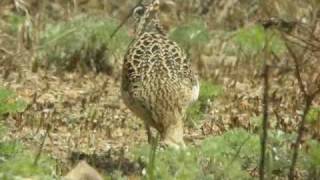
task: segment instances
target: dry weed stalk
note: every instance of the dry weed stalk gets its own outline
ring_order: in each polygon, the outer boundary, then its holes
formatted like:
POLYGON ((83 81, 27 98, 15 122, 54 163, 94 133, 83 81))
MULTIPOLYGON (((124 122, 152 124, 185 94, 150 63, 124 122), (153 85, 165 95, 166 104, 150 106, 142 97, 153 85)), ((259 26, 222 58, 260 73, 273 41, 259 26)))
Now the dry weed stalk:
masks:
MULTIPOLYGON (((308 54, 320 51, 319 40, 315 33, 318 21, 317 17, 317 13, 320 8, 313 8, 312 11, 314 15, 311 17, 312 27, 308 29, 304 28, 303 37, 301 37, 292 33, 293 29, 300 28, 303 26, 307 26, 308 25, 299 21, 290 22, 280 19, 271 19, 268 23, 270 24, 263 24, 264 28, 274 27, 278 30, 283 40, 289 55, 289 57, 293 62, 293 66, 294 76, 298 83, 298 88, 302 95, 303 99, 303 111, 301 115, 300 115, 297 133, 297 137, 293 145, 293 153, 289 170, 288 179, 291 180, 297 179, 295 171, 299 153, 299 148, 303 137, 308 114, 312 107, 312 104, 316 97, 316 96, 320 94, 320 84, 315 80, 310 78, 312 82, 310 82, 306 79, 303 79, 302 74, 303 67, 306 60, 308 54), (303 53, 299 54, 293 48, 293 44, 301 49, 303 53), (317 84, 313 87, 312 84, 317 84)), ((264 13, 271 17, 271 13, 270 13, 267 5, 264 5, 264 13)), ((260 174, 260 179, 264 179, 262 171, 260 174)), ((274 53, 273 55, 274 57, 279 59, 274 53)), ((319 78, 320 74, 317 74, 317 79, 319 78)))
POLYGON ((51 129, 51 127, 48 123, 46 130, 45 135, 43 136, 41 144, 39 148, 33 164, 35 166, 37 165, 43 151, 44 146, 46 138, 48 137, 50 129, 51 129))
POLYGON ((269 66, 266 61, 265 63, 263 73, 263 87, 264 85, 263 94, 263 104, 262 102, 263 113, 262 132, 261 139, 260 144, 261 142, 261 153, 259 169, 259 179, 262 180, 264 179, 265 171, 264 172, 265 167, 266 149, 267 140, 268 134, 268 119, 269 99, 268 95, 269 89, 269 66))
MULTIPOLYGON (((289 172, 288 179, 292 180, 296 178, 295 173, 295 169, 299 153, 299 148, 302 141, 302 138, 304 134, 304 131, 307 118, 306 118, 311 108, 313 102, 317 95, 320 94, 320 85, 316 86, 315 90, 310 87, 306 86, 307 82, 303 79, 301 74, 302 72, 301 62, 305 59, 307 53, 311 51, 312 47, 311 46, 307 44, 304 46, 302 46, 303 50, 302 54, 298 56, 296 52, 295 52, 290 44, 292 42, 285 33, 281 33, 282 37, 285 42, 286 47, 292 60, 293 60, 294 66, 294 74, 296 79, 298 83, 299 89, 301 91, 303 98, 304 105, 303 112, 300 118, 300 122, 298 126, 298 133, 297 137, 293 146, 293 150, 292 161, 289 172)), ((308 38, 308 40, 312 41, 316 27, 316 25, 314 25, 310 34, 308 38)))
POLYGON ((304 102, 304 106, 303 111, 298 129, 298 135, 294 144, 293 149, 292 163, 290 167, 289 176, 289 180, 295 179, 295 168, 297 161, 299 150, 299 146, 301 143, 302 137, 303 137, 307 114, 309 113, 312 103, 317 95, 320 93, 320 87, 313 91, 314 92, 309 92, 306 87, 301 76, 301 69, 299 61, 301 59, 305 56, 303 55, 300 57, 297 56, 288 43, 288 41, 286 38, 286 45, 289 52, 289 53, 294 61, 295 71, 295 76, 298 82, 300 91, 301 91, 303 96, 304 102))

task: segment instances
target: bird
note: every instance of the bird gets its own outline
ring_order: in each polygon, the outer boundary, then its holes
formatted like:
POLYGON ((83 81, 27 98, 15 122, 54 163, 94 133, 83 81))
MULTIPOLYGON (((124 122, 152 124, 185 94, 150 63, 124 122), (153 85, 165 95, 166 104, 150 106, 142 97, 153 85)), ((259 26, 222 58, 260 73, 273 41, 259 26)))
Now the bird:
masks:
POLYGON ((152 0, 149 4, 138 4, 132 11, 132 16, 135 20, 134 25, 134 39, 129 45, 123 59, 121 83, 121 96, 126 106, 137 116, 144 121, 149 144, 155 138, 152 132, 152 128, 156 130, 160 136, 160 143, 167 147, 172 147, 178 149, 186 147, 183 137, 184 129, 184 121, 187 108, 198 99, 200 87, 198 79, 191 65, 191 61, 187 56, 184 50, 174 41, 169 39, 159 19, 160 9, 160 0, 152 0))

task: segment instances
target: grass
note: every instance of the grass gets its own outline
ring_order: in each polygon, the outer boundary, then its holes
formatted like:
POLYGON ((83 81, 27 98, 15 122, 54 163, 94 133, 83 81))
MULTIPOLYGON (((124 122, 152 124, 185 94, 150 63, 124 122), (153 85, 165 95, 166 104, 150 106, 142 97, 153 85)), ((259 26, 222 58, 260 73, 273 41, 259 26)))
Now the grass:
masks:
POLYGON ((307 122, 310 122, 308 123, 313 124, 320 123, 320 107, 316 107, 312 108, 309 112, 307 116, 307 122))
POLYGON ((55 161, 51 158, 47 156, 43 155, 35 166, 34 161, 36 156, 35 153, 25 148, 23 144, 18 140, 8 140, 4 139, 6 132, 4 125, 0 123, 0 134, 2 138, 0 138, 0 179, 7 180, 23 178, 44 179, 44 180, 49 179, 55 179, 55 161))
POLYGON ((6 113, 12 113, 19 112, 23 111, 26 107, 26 103, 18 98, 17 100, 15 94, 11 91, 5 88, 1 88, 0 86, 0 116, 6 113))
POLYGON ((209 40, 209 32, 206 27, 204 22, 203 22, 198 19, 196 20, 190 22, 190 23, 176 27, 170 32, 170 38, 175 41, 179 43, 185 49, 189 49, 190 47, 202 44, 206 44, 209 40))
POLYGON ((38 64, 44 59, 50 67, 53 65, 59 70, 66 70, 71 71, 80 67, 83 70, 93 70, 99 72, 111 73, 116 63, 116 59, 115 55, 123 54, 125 52, 126 48, 130 41, 130 39, 125 30, 120 29, 111 40, 110 36, 119 24, 116 20, 108 18, 80 15, 67 22, 60 22, 52 24, 48 24, 45 30, 41 33, 40 50, 38 53, 38 64))
POLYGON ((263 26, 257 25, 254 26, 245 27, 243 28, 238 30, 235 34, 233 38, 233 41, 238 47, 242 51, 246 54, 253 54, 253 55, 257 54, 261 52, 265 49, 269 52, 272 53, 279 55, 285 52, 286 48, 284 43, 281 38, 279 34, 274 31, 270 30, 264 30, 263 26))
POLYGON ((203 117, 207 108, 208 107, 210 102, 223 93, 223 90, 221 86, 217 85, 207 81, 201 81, 200 84, 200 91, 198 100, 187 110, 187 125, 192 126, 197 126, 197 125, 203 117))
MULTIPOLYGON (((153 153, 153 149, 149 146, 143 146, 136 149, 134 153, 136 159, 143 162, 147 167, 152 166, 155 179, 175 179, 179 180, 188 179, 242 179, 240 180, 252 179, 251 173, 255 173, 260 156, 259 135, 250 133, 243 129, 235 129, 224 133, 220 136, 208 137, 198 146, 189 146, 185 151, 178 151, 173 149, 157 150, 156 160, 150 161, 149 155, 153 153)), ((271 131, 269 135, 270 137, 268 144, 267 155, 267 174, 269 179, 273 179, 277 177, 285 178, 288 172, 288 169, 291 162, 291 154, 290 143, 294 138, 296 134, 289 134, 279 130, 277 131, 271 131)), ((300 156, 298 165, 302 172, 311 172, 320 173, 320 147, 318 142, 310 141, 311 150, 307 151, 302 151, 300 156)), ((146 177, 150 176, 147 173, 146 177)))
POLYGON ((29 150, 26 149, 20 142, 16 141, 5 141, 0 143, 0 179, 15 179, 19 177, 29 178, 32 177, 40 179, 54 179, 55 169, 55 161, 49 157, 45 156, 42 156, 37 165, 34 165, 35 154, 29 150))
MULTIPOLYGON (((0 179, 9 180, 13 179, 17 179, 20 177, 36 177, 39 179, 53 179, 53 175, 55 171, 55 165, 54 161, 50 158, 45 156, 39 160, 37 165, 34 165, 35 153, 25 148, 23 144, 18 140, 13 139, 9 140, 6 138, 6 128, 3 122, 0 120, 0 179)), ((12 114, 23 111, 27 104, 23 101, 18 99, 13 92, 9 90, 4 88, 0 88, 0 116, 8 113, 12 114)))
POLYGON ((25 22, 26 18, 26 17, 16 14, 12 13, 10 13, 7 18, 7 22, 11 25, 8 29, 9 33, 14 35, 15 34, 19 32, 19 29, 21 25, 25 22))
POLYGON ((320 146, 319 142, 315 141, 311 141, 309 142, 310 150, 309 150, 311 166, 314 166, 312 167, 317 168, 318 173, 320 173, 320 146))
MULTIPOLYGON (((156 179, 175 179, 179 180, 186 179, 213 179, 217 178, 224 179, 233 179, 237 178, 244 179, 250 175, 241 167, 241 164, 245 162, 256 161, 256 156, 250 151, 258 149, 258 137, 252 135, 252 139, 247 140, 248 134, 243 130, 235 130, 224 134, 225 135, 214 137, 209 137, 204 140, 199 147, 190 146, 184 151, 179 151, 172 149, 168 149, 161 151, 157 151, 157 154, 154 167, 155 167, 154 171, 156 179), (243 147, 244 147, 241 153, 246 152, 243 155, 248 157, 240 158, 237 155, 238 148, 243 147), (245 145, 240 144, 245 141, 245 145)), ((138 158, 149 166, 148 162, 148 154, 151 153, 150 147, 141 147, 135 152, 136 158, 138 158)))

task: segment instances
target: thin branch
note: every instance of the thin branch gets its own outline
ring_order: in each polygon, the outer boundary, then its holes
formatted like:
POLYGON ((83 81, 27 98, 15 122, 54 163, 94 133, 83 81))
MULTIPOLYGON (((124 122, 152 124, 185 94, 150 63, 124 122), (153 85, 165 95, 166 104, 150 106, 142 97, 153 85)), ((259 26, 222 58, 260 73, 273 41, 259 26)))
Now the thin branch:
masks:
POLYGON ((120 24, 121 25, 117 26, 117 28, 111 33, 110 38, 111 40, 114 36, 119 30, 128 20, 132 15, 134 8, 139 5, 143 3, 141 2, 144 0, 139 0, 139 2, 137 4, 130 12, 120 24))
MULTIPOLYGON (((288 43, 288 39, 286 37, 285 40, 286 47, 288 50, 290 54, 294 61, 295 73, 295 77, 297 78, 298 84, 300 89, 303 94, 304 97, 307 97, 308 95, 308 93, 304 84, 303 83, 303 82, 300 71, 299 59, 300 59, 296 54, 293 49, 292 49, 288 43)), ((305 53, 306 52, 302 53, 305 54, 305 53)), ((304 56, 303 54, 302 57, 304 56)))
MULTIPOLYGON (((288 43, 288 41, 285 37, 285 43, 288 50, 294 62, 295 70, 295 76, 298 82, 299 88, 303 95, 305 103, 305 105, 302 116, 301 115, 301 120, 298 131, 298 135, 293 147, 293 151, 292 162, 290 167, 289 174, 288 176, 289 180, 293 180, 295 177, 294 175, 296 163, 297 163, 298 153, 299 146, 303 135, 303 131, 305 124, 306 116, 310 109, 310 105, 311 105, 313 99, 311 98, 310 97, 303 82, 300 71, 299 58, 292 49, 288 43)), ((304 55, 303 53, 302 58, 304 55)), ((305 51, 306 53, 306 48, 305 51)))
POLYGON ((270 67, 267 58, 269 58, 265 55, 267 54, 270 41, 268 40, 272 38, 272 37, 273 36, 269 37, 266 36, 265 41, 266 43, 263 50, 264 54, 264 60, 263 75, 262 73, 263 79, 263 83, 262 102, 262 109, 263 113, 262 126, 262 130, 260 138, 261 151, 260 154, 259 174, 259 180, 264 180, 265 178, 265 168, 266 150, 268 134, 268 120, 269 100, 269 94, 268 96, 269 90, 269 71, 270 67))
POLYGON ((157 148, 159 144, 159 141, 160 137, 158 133, 157 135, 154 139, 153 137, 152 140, 151 149, 149 155, 149 160, 147 169, 148 177, 150 180, 154 180, 156 179, 155 174, 156 158, 157 148))
POLYGON ((131 13, 129 13, 125 18, 120 24, 121 25, 118 25, 116 29, 111 33, 110 38, 111 40, 114 36, 120 29, 128 20, 131 16, 131 13))
POLYGON ((263 105, 262 103, 263 109, 263 118, 262 127, 261 144, 261 155, 259 169, 259 179, 262 180, 264 179, 265 171, 264 172, 265 166, 265 162, 266 148, 268 133, 267 134, 268 126, 268 108, 269 104, 268 100, 269 82, 269 66, 265 62, 263 76, 264 81, 263 100, 263 105))
MULTIPOLYGON (((317 46, 309 42, 313 42, 313 40, 318 40, 318 38, 314 38, 314 34, 316 27, 316 23, 314 23, 314 26, 310 29, 313 31, 307 32, 311 36, 307 40, 294 37, 295 38, 304 43, 305 43, 302 48, 303 48, 302 54, 298 57, 294 50, 291 47, 288 42, 292 42, 293 41, 288 38, 291 34, 286 34, 280 30, 279 31, 281 36, 285 43, 285 45, 294 62, 294 70, 295 78, 297 79, 299 88, 302 93, 304 100, 304 105, 303 114, 301 115, 301 119, 298 130, 298 135, 294 145, 292 160, 291 166, 290 167, 290 171, 288 176, 289 180, 293 180, 295 178, 294 175, 295 168, 298 157, 299 152, 298 152, 301 141, 303 136, 304 128, 306 121, 306 117, 311 107, 312 103, 312 102, 318 93, 320 93, 320 87, 313 93, 309 92, 303 81, 301 74, 301 65, 303 64, 299 63, 300 58, 301 59, 303 60, 305 58, 305 54, 309 51, 313 49, 310 48, 317 48, 317 46)), ((262 10, 269 15, 270 18, 270 15, 266 8, 262 10)), ((260 176, 260 179, 263 179, 263 176, 260 176)), ((263 169, 260 169, 262 173, 263 173, 263 169)), ((262 7, 267 7, 268 6, 264 6, 262 7)))
POLYGON ((291 43, 292 42, 304 48, 306 48, 314 50, 319 50, 320 46, 316 44, 312 41, 316 41, 315 40, 314 38, 310 40, 311 39, 307 40, 302 38, 295 35, 289 34, 286 35, 292 39, 291 43))
POLYGON ((313 99, 314 98, 308 98, 307 97, 306 102, 301 119, 301 120, 298 131, 298 135, 295 144, 294 142, 293 151, 294 149, 293 153, 292 160, 289 172, 289 180, 294 180, 295 178, 294 173, 295 175, 295 167, 297 162, 298 156, 298 152, 299 146, 303 136, 304 128, 306 120, 306 117, 310 109, 313 99))
POLYGON ((41 156, 44 146, 45 141, 48 136, 50 129, 51 128, 49 124, 48 123, 46 130, 45 135, 44 135, 40 146, 38 152, 34 161, 33 165, 36 166, 41 156))
MULTIPOLYGON (((294 62, 295 70, 295 76, 298 82, 301 93, 302 92, 304 99, 305 104, 304 106, 303 113, 301 117, 301 120, 299 125, 297 138, 295 142, 293 147, 293 151, 292 162, 289 170, 289 174, 288 176, 289 180, 294 180, 295 178, 295 169, 299 153, 299 145, 301 144, 302 136, 303 138, 304 129, 306 121, 306 117, 311 107, 313 101, 316 96, 318 91, 315 91, 316 94, 311 94, 308 92, 306 87, 303 82, 301 75, 301 70, 299 62, 299 59, 303 59, 305 55, 308 50, 308 46, 304 49, 301 57, 298 57, 288 43, 288 39, 281 32, 283 39, 284 37, 286 48, 287 46, 288 51, 292 58, 294 62)), ((316 26, 314 26, 312 33, 313 34, 316 26)), ((313 38, 311 34, 309 38, 313 38)))
POLYGON ((14 56, 14 53, 4 48, 0 47, 0 51, 4 52, 4 53, 12 56, 13 54, 14 56))
POLYGON ((221 175, 220 173, 219 177, 218 175, 216 179, 222 179, 222 177, 226 174, 224 173, 229 172, 229 169, 231 166, 237 159, 239 157, 242 150, 242 149, 247 142, 251 139, 251 137, 249 134, 241 143, 238 147, 237 150, 231 160, 226 167, 222 173, 221 175))

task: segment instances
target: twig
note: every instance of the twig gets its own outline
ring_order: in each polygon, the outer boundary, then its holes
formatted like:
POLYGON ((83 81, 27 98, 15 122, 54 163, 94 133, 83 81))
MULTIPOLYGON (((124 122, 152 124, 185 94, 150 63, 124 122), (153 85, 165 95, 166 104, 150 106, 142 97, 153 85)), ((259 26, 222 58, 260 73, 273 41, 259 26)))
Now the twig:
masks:
POLYGON ((303 59, 304 56, 308 49, 308 47, 305 48, 302 54, 302 56, 298 57, 294 51, 288 43, 288 39, 281 33, 282 36, 285 41, 285 43, 286 47, 294 62, 295 72, 295 76, 298 82, 299 88, 302 93, 304 100, 305 104, 304 106, 303 113, 301 116, 301 120, 298 129, 298 134, 295 142, 293 146, 293 150, 292 161, 289 171, 289 175, 288 176, 289 180, 294 180, 295 178, 295 169, 299 153, 299 145, 301 144, 302 136, 303 138, 304 129, 306 121, 306 117, 311 107, 313 101, 316 96, 320 91, 320 90, 317 90, 313 93, 309 93, 306 87, 303 82, 301 75, 301 70, 299 62, 299 59, 303 59))
POLYGON ((33 165, 36 166, 41 156, 41 152, 42 153, 45 141, 48 136, 50 129, 50 125, 48 124, 47 126, 45 135, 44 135, 40 146, 38 152, 34 161, 33 165))
POLYGON ((262 129, 261 142, 260 140, 261 146, 261 155, 259 169, 259 179, 262 180, 264 179, 265 172, 264 170, 265 166, 265 162, 266 146, 268 134, 267 132, 268 128, 268 108, 269 104, 268 100, 269 82, 269 65, 266 63, 265 62, 263 76, 264 81, 263 100, 263 105, 262 103, 263 109, 263 116, 262 129))
POLYGON ((160 137, 158 133, 157 136, 154 138, 152 138, 151 150, 149 154, 149 160, 147 169, 148 177, 150 180, 154 180, 156 179, 155 174, 156 157, 157 149, 159 143, 159 139, 160 137))
MULTIPOLYGON (((301 119, 298 130, 298 135, 294 145, 293 150, 292 162, 290 168, 289 174, 288 176, 289 180, 293 180, 294 178, 294 174, 296 163, 297 162, 299 145, 301 142, 304 130, 305 123, 306 121, 306 117, 311 107, 312 103, 312 102, 318 93, 320 93, 320 87, 315 91, 313 93, 309 93, 307 89, 302 80, 301 73, 301 63, 299 63, 299 60, 304 58, 306 52, 312 48, 316 48, 319 46, 315 46, 313 43, 309 43, 313 40, 318 40, 318 38, 314 38, 314 34, 316 27, 316 23, 314 23, 314 25, 312 29, 312 31, 308 32, 310 36, 308 40, 302 39, 296 38, 298 37, 292 36, 292 37, 301 41, 304 43, 303 48, 302 55, 298 57, 295 53, 295 51, 289 46, 288 42, 290 42, 290 41, 287 37, 291 35, 289 34, 285 34, 288 36, 285 36, 284 32, 279 31, 281 36, 285 43, 285 45, 294 62, 294 73, 297 80, 300 91, 301 91, 304 98, 305 106, 304 104, 303 114, 301 115, 301 119)), ((270 14, 271 15, 266 7, 269 7, 267 6, 262 5, 263 8, 264 6, 263 12, 265 12, 270 18, 270 14)), ((263 174, 263 169, 260 169, 262 172, 263 174)), ((264 0, 260 2, 264 3, 264 0)), ((260 175, 260 179, 263 178, 260 175)))
POLYGON ((270 66, 266 55, 269 54, 268 51, 269 43, 270 43, 269 39, 271 39, 273 35, 270 37, 266 36, 265 41, 266 43, 263 50, 264 54, 264 63, 263 72, 262 77, 263 75, 263 80, 262 107, 263 114, 262 125, 262 130, 260 138, 260 143, 261 149, 260 154, 259 173, 259 178, 260 180, 264 180, 265 178, 265 164, 267 144, 268 132, 268 120, 269 100, 269 94, 268 96, 269 90, 269 72, 270 66))
MULTIPOLYGON (((301 91, 304 97, 307 97, 308 95, 308 93, 301 77, 299 61, 300 58, 298 57, 297 56, 293 50, 288 43, 288 41, 285 37, 285 41, 286 47, 288 50, 294 61, 294 67, 295 75, 297 79, 299 87, 299 88, 301 91)), ((306 52, 302 53, 305 54, 305 53, 306 52)), ((304 56, 303 54, 302 58, 304 56)))
POLYGON ((302 38, 295 35, 288 34, 287 36, 291 38, 292 40, 296 40, 291 42, 295 42, 294 43, 305 48, 309 48, 310 50, 310 48, 314 49, 319 50, 320 46, 314 43, 313 42, 312 40, 316 40, 315 39, 312 35, 312 39, 310 40, 310 39, 307 40, 302 38))
POLYGON ((119 30, 128 20, 131 16, 131 12, 130 14, 128 14, 125 18, 120 24, 121 25, 117 26, 117 28, 111 33, 110 38, 111 40, 114 36, 119 30))
POLYGON ((298 135, 293 147, 293 152, 292 161, 289 172, 289 180, 293 180, 294 179, 295 169, 296 164, 298 156, 298 151, 301 140, 303 136, 304 127, 305 125, 306 117, 310 109, 313 99, 313 97, 309 97, 309 95, 306 99, 305 105, 301 119, 301 120, 298 131, 298 135))
POLYGON ((14 55, 14 53, 4 48, 1 48, 0 46, 0 51, 1 51, 9 55, 14 55))
MULTIPOLYGON (((305 105, 302 116, 301 117, 301 121, 298 130, 298 135, 293 147, 293 151, 292 162, 290 167, 289 174, 288 176, 289 180, 293 180, 294 178, 294 174, 296 163, 297 162, 299 145, 301 141, 303 135, 303 131, 305 123, 306 116, 310 108, 313 99, 310 97, 308 93, 304 84, 303 83, 300 71, 299 59, 300 59, 295 53, 288 43, 288 41, 282 33, 283 39, 284 37, 286 47, 288 51, 293 59, 295 68, 294 70, 295 72, 295 76, 298 82, 299 88, 303 95, 305 103, 305 105)), ((306 52, 306 48, 302 56, 303 57, 305 52, 306 52)))
POLYGON ((240 145, 235 154, 232 158, 231 160, 226 167, 222 174, 219 174, 221 175, 216 178, 218 179, 222 179, 222 178, 227 171, 228 171, 231 166, 236 160, 239 156, 243 147, 251 138, 251 137, 249 134, 248 137, 245 139, 243 141, 240 145))
POLYGON ((137 4, 130 12, 120 24, 121 25, 117 26, 117 28, 111 33, 110 38, 111 40, 114 36, 119 30, 128 20, 132 15, 133 11, 135 7, 142 3, 143 0, 139 0, 139 2, 137 4))

